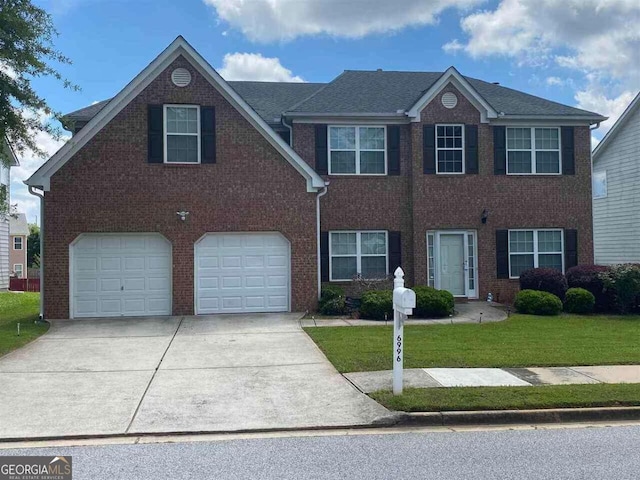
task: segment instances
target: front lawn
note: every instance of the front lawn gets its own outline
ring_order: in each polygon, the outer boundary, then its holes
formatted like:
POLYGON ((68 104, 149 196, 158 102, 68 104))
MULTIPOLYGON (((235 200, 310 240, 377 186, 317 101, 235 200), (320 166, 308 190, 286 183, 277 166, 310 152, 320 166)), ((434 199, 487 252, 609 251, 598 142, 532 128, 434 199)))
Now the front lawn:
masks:
POLYGON ((48 324, 35 324, 39 314, 39 293, 24 293, 0 292, 0 356, 20 347, 33 340, 44 333, 48 330, 48 324), (20 336, 17 335, 17 323, 20 322, 20 336))
POLYGON ((522 387, 465 387, 443 388, 406 388, 401 395, 395 396, 388 390, 371 393, 372 398, 392 410, 413 412, 426 411, 489 410, 548 408, 627 406, 640 405, 640 384, 588 384, 584 385, 557 385, 522 387))
MULTIPOLYGON (((640 316, 590 316, 564 315, 556 317, 544 317, 524 315, 512 315, 508 320, 496 323, 419 326, 405 326, 404 368, 436 367, 510 367, 633 364, 640 363, 640 316)), ((360 327, 307 327, 306 331, 340 372, 391 370, 393 326, 364 326, 360 327)))

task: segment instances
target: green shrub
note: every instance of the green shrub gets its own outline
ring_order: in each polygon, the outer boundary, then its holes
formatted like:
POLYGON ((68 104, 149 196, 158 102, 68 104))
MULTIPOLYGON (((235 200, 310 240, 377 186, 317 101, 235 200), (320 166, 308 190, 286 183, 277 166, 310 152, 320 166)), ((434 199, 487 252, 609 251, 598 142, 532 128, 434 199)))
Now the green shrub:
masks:
POLYGON ((622 264, 611 266, 607 272, 602 272, 599 276, 603 280, 605 292, 609 293, 613 298, 613 308, 620 313, 629 313, 639 310, 640 296, 640 264, 622 264))
POLYGON ((321 297, 320 301, 327 301, 341 297, 345 297, 345 292, 343 288, 339 286, 335 285, 323 285, 321 291, 321 297))
POLYGON ((567 282, 562 272, 552 268, 534 268, 521 272, 520 279, 520 290, 533 290, 542 291, 554 294, 562 300, 567 289, 567 282))
POLYGON ((604 284, 600 274, 609 271, 609 267, 601 265, 578 265, 567 270, 565 275, 567 282, 569 288, 582 288, 592 293, 595 298, 595 303, 594 312, 606 312, 611 310, 612 306, 615 302, 614 296, 611 291, 605 291, 604 284))
POLYGON ((377 320, 385 320, 385 314, 387 320, 393 320, 393 292, 390 290, 373 290, 364 293, 361 300, 360 313, 361 318, 377 320))
POLYGON ((428 286, 417 286, 413 288, 416 294, 416 307, 413 313, 413 317, 420 318, 428 318, 448 316, 453 313, 454 305, 454 297, 450 292, 433 288, 428 286))
POLYGON ((343 288, 336 285, 327 285, 322 287, 318 311, 324 315, 342 315, 346 313, 345 297, 345 293, 343 288))
POLYGON ((547 292, 534 290, 521 290, 516 296, 515 302, 514 306, 519 313, 538 315, 557 315, 561 313, 563 308, 562 301, 555 295, 547 292))
POLYGON ((566 291, 564 306, 565 312, 581 314, 590 313, 594 312, 595 302, 595 296, 588 290, 581 288, 571 288, 566 291))

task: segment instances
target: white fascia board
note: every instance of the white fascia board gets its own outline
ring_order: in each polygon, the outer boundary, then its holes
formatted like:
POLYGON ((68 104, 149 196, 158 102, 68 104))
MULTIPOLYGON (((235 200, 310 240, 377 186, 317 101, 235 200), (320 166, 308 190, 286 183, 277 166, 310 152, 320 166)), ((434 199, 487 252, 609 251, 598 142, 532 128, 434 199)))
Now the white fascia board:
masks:
POLYGON ((354 114, 344 115, 346 114, 335 115, 331 114, 311 115, 303 115, 290 117, 286 115, 286 118, 290 118, 294 124, 315 124, 319 123, 346 124, 406 124, 410 122, 408 118, 404 113, 400 115, 396 114, 392 115, 378 114, 372 115, 354 114))
POLYGON ((498 113, 493 108, 454 67, 449 67, 430 89, 409 109, 408 114, 412 122, 420 122, 420 113, 448 83, 452 83, 481 113, 481 123, 488 123, 489 119, 498 118, 498 113))
POLYGON ((180 55, 184 56, 267 140, 307 181, 307 192, 314 192, 324 187, 324 181, 289 145, 285 143, 265 121, 247 104, 183 37, 179 36, 154 60, 122 90, 70 140, 24 183, 30 186, 41 187, 47 192, 50 188, 50 178, 57 171, 145 88, 180 55))
POLYGON ((594 122, 592 118, 588 119, 572 116, 541 117, 522 116, 514 117, 504 116, 490 121, 490 125, 505 126, 514 126, 541 127, 550 126, 554 127, 563 126, 589 126, 594 122))
POLYGON ((606 147, 617 134, 618 132, 626 122, 631 115, 640 105, 640 91, 606 134, 593 151, 592 156, 594 162, 596 161, 600 154, 604 151, 606 147))

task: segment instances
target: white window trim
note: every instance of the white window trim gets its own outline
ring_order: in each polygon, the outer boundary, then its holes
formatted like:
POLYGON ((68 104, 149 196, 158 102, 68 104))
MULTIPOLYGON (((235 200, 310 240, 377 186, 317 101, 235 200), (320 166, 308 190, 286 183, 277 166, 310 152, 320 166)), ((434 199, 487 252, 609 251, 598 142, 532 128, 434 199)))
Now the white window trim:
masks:
POLYGON ((329 280, 332 282, 350 282, 354 280, 352 278, 346 279, 334 279, 332 267, 333 257, 353 257, 355 254, 339 254, 333 255, 331 237, 333 233, 340 234, 356 234, 356 273, 360 275, 362 271, 361 264, 362 257, 382 257, 382 254, 361 254, 361 233, 384 233, 385 237, 385 273, 388 277, 389 271, 389 254, 388 231, 382 230, 337 230, 329 232, 329 280))
POLYGON ((18 250, 20 251, 24 249, 24 243, 23 238, 19 236, 15 236, 13 239, 13 248, 14 250, 18 250), (17 248, 16 243, 16 241, 20 241, 20 246, 21 247, 17 248))
POLYGON ((461 175, 465 174, 466 167, 465 163, 465 144, 466 140, 465 135, 465 124, 435 124, 435 134, 436 156, 435 160, 436 166, 436 174, 447 175, 461 175), (462 172, 440 172, 439 169, 438 152, 442 150, 458 150, 462 151, 462 172), (438 127, 461 127, 462 148, 438 148, 438 127))
POLYGON ((601 171, 593 173, 593 183, 592 187, 593 191, 593 199, 600 199, 607 198, 608 194, 607 173, 606 169, 601 171), (604 194, 600 195, 596 195, 595 185, 596 183, 596 177, 599 176, 603 176, 604 178, 604 194))
POLYGON ((561 254, 561 270, 564 275, 565 271, 565 254, 564 233, 564 229, 552 228, 543 228, 539 229, 508 229, 508 239, 507 237, 508 245, 509 269, 509 279, 518 279, 520 276, 511 276, 511 255, 534 255, 534 264, 533 268, 539 268, 539 254, 550 254, 554 255, 561 254), (561 234, 561 252, 538 252, 538 232, 555 232, 559 231, 561 234), (533 232, 533 252, 511 252, 510 247, 511 244, 510 239, 511 232, 529 232, 533 232))
POLYGON ((328 174, 338 176, 351 176, 355 175, 364 176, 386 176, 388 171, 388 156, 387 133, 386 125, 379 125, 375 124, 371 125, 361 125, 336 124, 328 126, 327 133, 328 174), (384 132, 384 149, 367 149, 364 151, 384 151, 384 173, 360 173, 360 140, 359 129, 361 128, 382 128, 384 132), (332 128, 339 128, 341 127, 348 127, 356 129, 355 140, 355 150, 351 149, 331 149, 331 132, 332 128), (331 153, 334 151, 338 152, 341 151, 355 151, 355 163, 356 171, 353 173, 333 173, 332 170, 331 153))
POLYGON ((544 176, 558 176, 562 175, 562 144, 561 131, 560 127, 548 127, 506 126, 505 131, 506 161, 506 175, 525 176, 535 175, 544 176), (518 151, 531 151, 531 173, 513 173, 509 172, 509 151, 517 152, 518 151), (536 152, 555 152, 557 151, 559 155, 559 169, 558 173, 551 173, 545 172, 541 173, 537 173, 536 152), (508 142, 508 130, 513 128, 518 129, 523 129, 530 128, 531 132, 531 149, 509 149, 508 142), (556 129, 558 132, 558 149, 536 149, 535 142, 535 129, 556 129))
POLYGON ((199 105, 179 104, 163 104, 163 161, 165 164, 176 165, 195 165, 201 163, 201 128, 200 107, 199 105), (197 162, 171 162, 167 161, 167 135, 178 136, 197 136, 197 162), (172 107, 177 108, 196 108, 197 114, 197 134, 189 133, 167 133, 167 109, 172 107))
POLYGON ((16 278, 24 278, 24 265, 22 264, 14 264, 14 266, 13 270, 16 275, 16 278), (18 275, 17 267, 20 267, 20 272, 18 275))

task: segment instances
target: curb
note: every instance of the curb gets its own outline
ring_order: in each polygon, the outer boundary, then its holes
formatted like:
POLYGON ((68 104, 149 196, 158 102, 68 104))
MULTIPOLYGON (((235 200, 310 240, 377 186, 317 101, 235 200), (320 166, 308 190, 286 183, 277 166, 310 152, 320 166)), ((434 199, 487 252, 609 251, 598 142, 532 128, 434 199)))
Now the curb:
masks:
POLYGON ((397 426, 438 426, 471 425, 550 423, 595 422, 640 420, 640 407, 634 407, 571 408, 543 409, 531 410, 502 410, 425 412, 405 413, 397 426))

